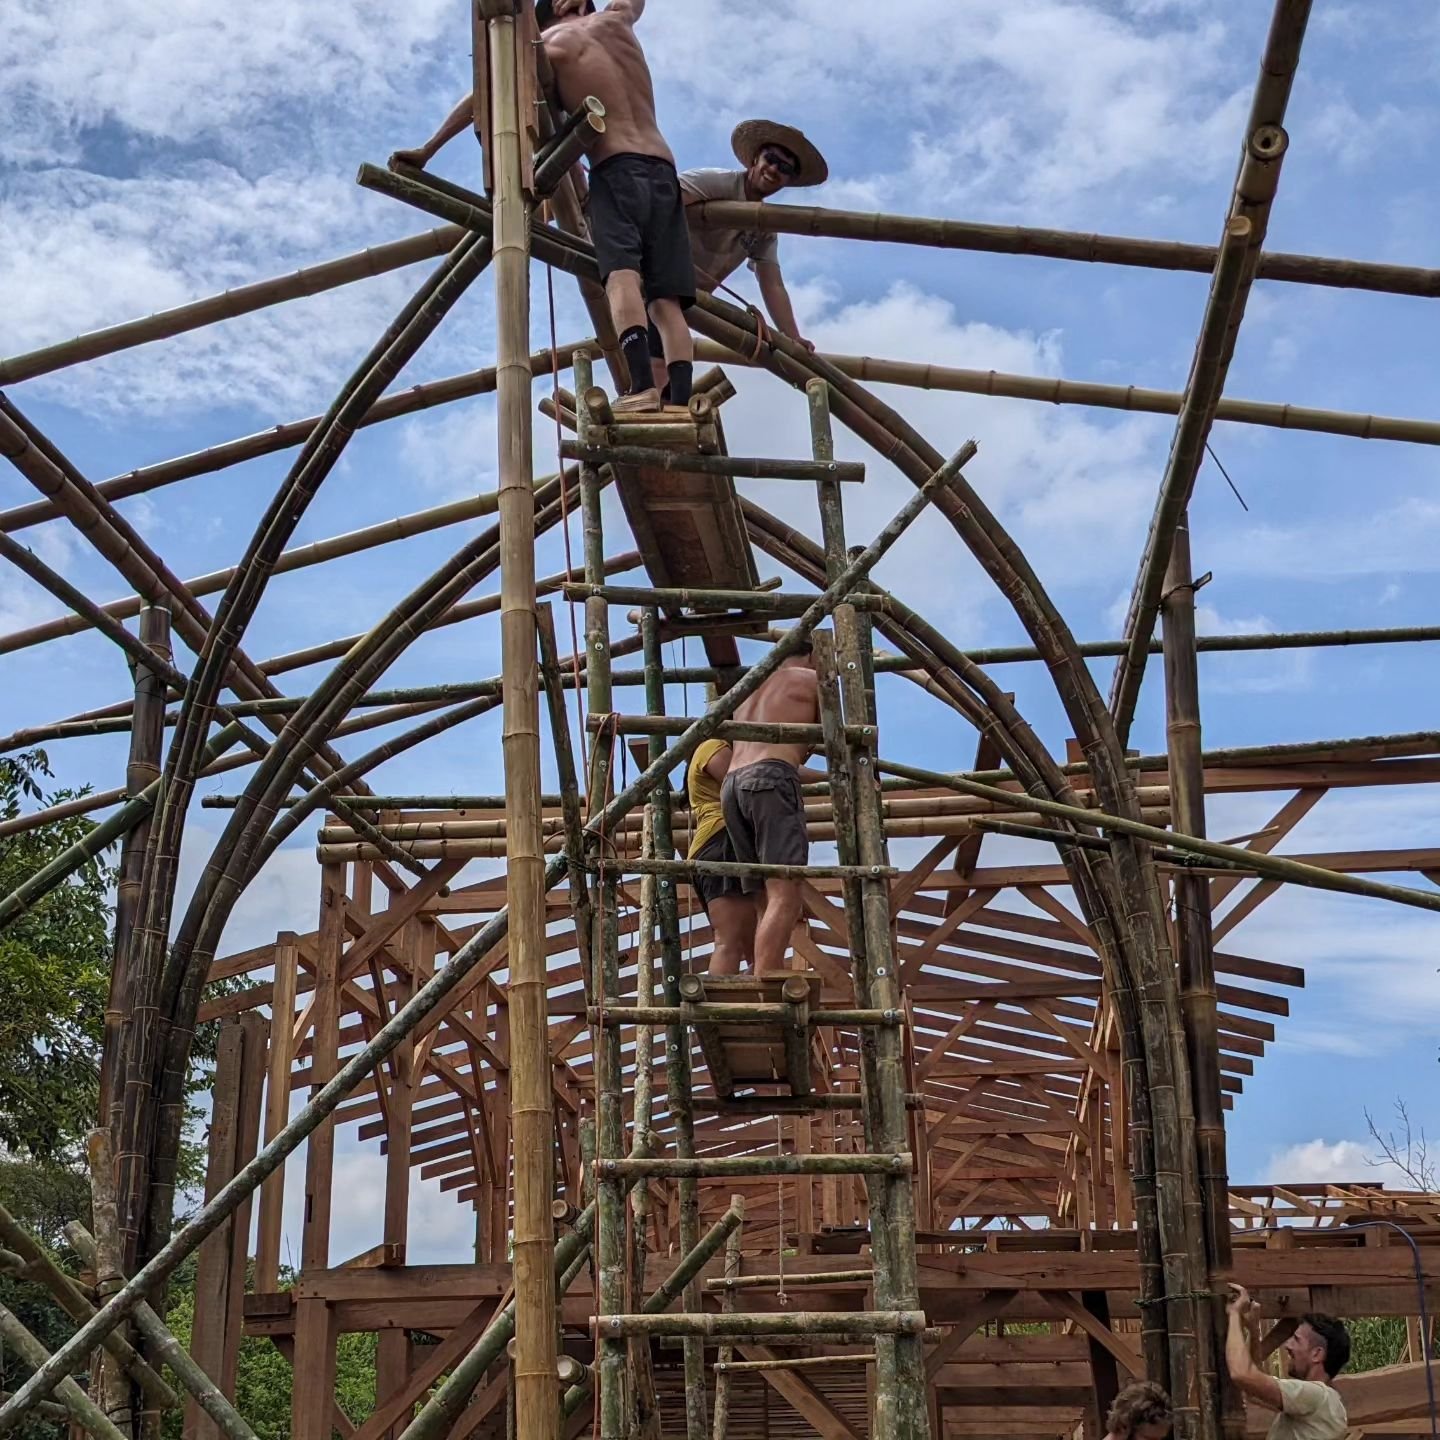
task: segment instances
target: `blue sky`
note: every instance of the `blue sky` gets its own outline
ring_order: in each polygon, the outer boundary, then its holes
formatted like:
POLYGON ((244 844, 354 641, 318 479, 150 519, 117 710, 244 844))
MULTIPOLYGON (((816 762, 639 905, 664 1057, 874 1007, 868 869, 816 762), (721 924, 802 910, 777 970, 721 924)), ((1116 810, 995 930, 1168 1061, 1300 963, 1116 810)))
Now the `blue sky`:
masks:
MULTIPOLYGON (((425 228, 425 220, 352 184, 356 165, 423 138, 468 84, 469 21, 457 0, 258 1, 249 7, 21 0, 0 67, 0 274, 11 354, 425 228)), ((1214 243, 1229 193, 1269 7, 1193 0, 928 0, 887 8, 853 0, 652 0, 639 31, 653 60, 662 125, 683 165, 727 164, 730 127, 750 113, 801 123, 828 153, 833 177, 815 203, 1214 243)), ((805 330, 823 349, 1171 389, 1183 386, 1208 283, 1202 276, 785 237, 781 255, 805 330)), ((1440 526, 1433 450, 1219 424, 1212 442, 1250 507, 1243 511, 1212 465, 1203 470, 1192 510, 1196 567, 1216 576, 1201 597, 1206 628, 1227 631, 1434 623, 1440 526)), ((1383 1112, 1397 1094, 1440 1130, 1434 1083, 1440 921, 1360 899, 1303 895, 1275 899, 1235 933, 1234 949, 1308 965, 1310 982, 1234 1115, 1231 1168, 1237 1180, 1361 1170, 1366 1107, 1383 1112)), ((17 386, 12 396, 94 480, 320 410, 422 273, 418 267, 17 386)), ((1290 141, 1268 247, 1426 265, 1440 218, 1433 180, 1440 18, 1421 0, 1371 7, 1317 0, 1288 117, 1290 141)), ((1170 419, 896 390, 886 396, 943 451, 974 434, 982 449, 967 473, 1013 529, 1082 639, 1116 634, 1171 434, 1170 419)), ((1258 283, 1226 389, 1233 396, 1395 415, 1431 416, 1440 345, 1426 301, 1258 283)), ((1401 731, 1432 727, 1437 689, 1428 648, 1204 658, 1206 742, 1213 746, 1401 731)), ((306 515, 299 544, 494 487, 494 408, 482 399, 363 432, 306 515)), ((245 644, 257 658, 363 628, 460 544, 465 526, 275 581, 245 644)), ((281 454, 122 503, 122 508, 183 576, 232 564, 289 458, 281 454)), ((897 549, 879 576, 967 646, 1020 640, 1019 626, 945 528, 926 520, 897 549)), ((81 637, 3 658, 0 729, 41 722, 122 697, 128 685, 119 655, 81 637)), ((1430 797, 1400 788, 1328 796, 1283 848, 1429 843, 1436 835, 1430 797)), ((498 720, 476 724, 380 773, 389 788, 490 789, 498 785, 498 720)), ((805 453, 804 407, 770 378, 737 373, 727 437, 736 453, 805 453)), ((301 843, 268 871, 231 926, 236 945, 314 920, 314 864, 301 843)), ((975 744, 953 716, 889 686, 880 697, 888 753, 959 768, 975 744)), ((492 300, 482 280, 401 379, 404 385, 492 362, 492 300)), ((485 622, 440 631, 395 666, 390 682, 479 677, 498 670, 498 634, 485 622)), ((126 587, 82 542, 50 525, 24 537, 95 596, 118 597, 126 587)), ((51 747, 63 782, 119 783, 124 743, 108 737, 51 747)), ((852 534, 865 534, 897 507, 907 487, 875 462, 849 509, 852 534)), ((1041 671, 1006 667, 1023 710, 1057 749, 1068 733, 1041 671)), ((54 603, 0 572, 0 632, 49 617, 54 603)), ((1264 823, 1268 797, 1213 806, 1211 833, 1233 835, 1264 823)), ((755 483, 746 492, 814 531, 810 497, 755 483)), ((1134 737, 1144 751, 1163 748, 1158 685, 1147 687, 1134 737)), ((560 340, 588 333, 572 284, 555 278, 560 340)), ((473 184, 477 155, 462 136, 438 167, 473 184)), ((544 272, 535 271, 535 346, 548 340, 544 272)), ((21 477, 0 472, 0 505, 33 498, 21 477)), ((190 861, 214 832, 214 812, 195 813, 190 861)), ((536 434, 537 470, 553 469, 551 431, 536 434)), ((538 557, 542 574, 564 563, 554 536, 538 557)))

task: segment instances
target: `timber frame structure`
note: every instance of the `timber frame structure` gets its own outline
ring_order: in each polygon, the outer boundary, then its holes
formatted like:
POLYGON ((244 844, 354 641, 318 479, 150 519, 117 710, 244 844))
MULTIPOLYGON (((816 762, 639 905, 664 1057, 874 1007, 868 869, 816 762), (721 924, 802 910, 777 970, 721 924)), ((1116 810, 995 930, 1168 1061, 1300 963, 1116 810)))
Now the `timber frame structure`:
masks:
MULTIPOLYGON (((1440 1302, 1440 1196, 1342 1176, 1327 1184, 1231 1184, 1223 1116, 1275 1036, 1304 970, 1242 953, 1232 935, 1285 885, 1440 911, 1440 849, 1276 853, 1330 790, 1440 782, 1440 733, 1385 735, 1205 751, 1196 655, 1204 651, 1435 642, 1440 628, 1198 638, 1186 509, 1214 419, 1436 445, 1440 422, 1270 406, 1221 396, 1255 279, 1435 297, 1440 272, 1263 251, 1308 0, 1277 0, 1218 247, 789 207, 706 203, 701 223, 1212 273, 1188 385, 1177 394, 811 353, 721 300, 703 296, 691 315, 709 371, 687 410, 617 418, 591 365, 620 366, 572 171, 604 112, 555 106, 529 0, 474 0, 476 104, 486 195, 410 168, 361 166, 359 182, 445 223, 408 240, 0 362, 5 386, 428 257, 442 257, 324 414, 92 484, 4 394, 0 448, 41 497, 0 515, 0 554, 66 606, 67 616, 0 639, 1 654, 94 627, 132 662, 131 699, 6 737, 6 748, 113 730, 131 734, 125 783, 60 808, 105 814, 87 841, 0 901, 3 927, 110 843, 121 842, 114 973, 92 1158, 96 1231, 71 1236, 94 1282, 78 1286, 0 1209, 1 1263, 46 1283, 79 1328, 49 1357, 6 1311, 0 1326, 36 1374, 0 1407, 0 1428, 37 1406, 108 1440, 152 1435, 159 1411, 188 1397, 186 1437, 254 1440, 231 1401, 241 1335, 268 1336, 294 1363, 293 1440, 657 1437, 1000 1440, 1099 1435, 1117 1387, 1145 1374, 1172 1389, 1180 1440, 1246 1430, 1220 1359, 1225 1281, 1247 1284, 1267 1317, 1267 1355, 1307 1311, 1408 1317, 1411 1364, 1342 1382, 1355 1432, 1428 1433, 1424 1315, 1440 1302), (945 458, 864 381, 1174 413, 1176 428, 1121 639, 1078 645, 1023 555, 964 474, 974 443, 945 458), (829 779, 806 789, 809 835, 836 858, 805 867, 792 972, 731 982, 705 976, 712 935, 684 880, 690 817, 673 781, 703 739, 757 734, 729 717, 807 639, 821 675, 822 723, 780 736, 824 750, 829 779), (357 428, 493 391, 501 435, 498 491, 298 549, 287 544, 357 428), (270 576, 489 514, 497 519, 365 633, 256 662, 241 646, 270 576), (297 457, 234 569, 182 581, 115 507, 121 499, 295 447, 297 457), (949 525, 1015 608, 1034 648, 966 652, 869 575, 888 547, 919 517, 949 525), (318 922, 251 950, 220 954, 225 920, 268 856, 318 812, 318 922), (367 780, 386 760, 495 709, 503 718, 504 794, 379 795, 367 780), (722 425, 734 367, 766 368, 808 405, 810 457, 731 457, 722 425), (496 277, 495 367, 387 395, 402 368, 487 267, 496 277), (499 613, 503 673, 471 684, 383 690, 380 677, 428 629, 499 613), (194 1030, 220 1020, 204 1208, 172 1234, 174 1170, 194 1030), (923 769, 886 758, 885 710, 912 687, 974 732, 971 769, 923 769), (848 548, 842 494, 865 467, 835 459, 832 424, 844 425, 911 480, 916 492, 864 548, 848 548), (357 1256, 332 1254, 337 1135, 384 1156, 377 1244, 357 1256), (136 593, 102 606, 72 587, 14 536, 57 517, 72 523, 136 593), (531 263, 575 276, 596 338, 528 353, 531 263), (446 1264, 410 1263, 409 1197, 417 1176, 474 1213, 474 1242, 446 1264), (244 766, 241 793, 204 799, 229 819, 193 895, 177 895, 176 859, 197 780, 244 766), (1025 661, 1048 666, 1073 737, 1060 755, 1039 739, 990 670, 1025 661), (336 1338, 377 1332, 377 1404, 358 1424, 334 1399, 336 1338), (198 1248, 202 1296, 188 1358, 150 1307, 175 1265, 198 1248), (1272 794, 1274 818, 1240 843, 1206 839, 1207 795, 1272 794), (819 544, 736 490, 748 478, 814 485, 819 544), (1142 676, 1161 653, 1169 748, 1148 756, 1127 747, 1142 676), (579 516, 582 562, 537 580, 536 537, 579 516), (561 475, 533 476, 535 378, 552 382, 538 409, 566 435, 561 475), (299 1267, 281 1288, 285 1187, 305 1196, 299 1267), (1050 845, 1048 863, 982 864, 987 833, 1050 845), (545 593, 584 608, 583 645, 563 656, 545 593), (703 715, 665 713, 679 685, 711 685, 703 715), (317 663, 328 670, 306 695, 284 695, 275 678, 317 663), (664 644, 686 636, 705 649, 704 666, 667 665, 664 644), (363 755, 340 753, 348 735, 398 724, 363 755), (758 554, 799 578, 789 593, 761 580, 758 554), (103 1345, 91 1396, 69 1378, 103 1345), (1084 662, 1117 659, 1107 698, 1084 662), (542 733, 560 789, 542 793, 542 733), (773 643, 746 669, 738 640, 773 643), (609 545, 621 515, 636 548, 609 545), (498 571, 498 594, 466 598, 498 571)), ((0 837, 57 816, 54 810, 0 823, 0 837)))

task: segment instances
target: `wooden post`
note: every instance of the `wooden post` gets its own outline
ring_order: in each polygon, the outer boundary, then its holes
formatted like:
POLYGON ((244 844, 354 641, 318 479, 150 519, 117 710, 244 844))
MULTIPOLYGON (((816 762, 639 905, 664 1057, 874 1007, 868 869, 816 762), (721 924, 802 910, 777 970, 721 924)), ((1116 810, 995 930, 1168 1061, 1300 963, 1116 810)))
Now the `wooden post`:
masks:
MULTIPOLYGON (((241 1042, 240 1084, 236 1110, 235 1149, 232 1173, 238 1173, 253 1160, 259 1145, 267 1046, 267 1021, 256 1011, 240 1016, 241 1042)), ((211 1374, 223 1394, 233 1398, 236 1386, 239 1352, 243 1329, 243 1308, 251 1226, 252 1200, 248 1198, 237 1210, 231 1223, 225 1320, 220 1370, 211 1374)), ((197 1431, 203 1437, 208 1429, 212 1440, 219 1440, 220 1430, 208 1415, 197 1431)))
MULTIPOLYGON (((292 1440, 331 1440, 335 1371, 335 1317, 325 1298, 303 1297, 295 1303, 294 1384, 292 1394, 292 1440)), ((311 1068, 314 1092, 334 1075, 338 1057, 338 1014, 341 961, 347 900, 344 865, 325 865, 322 870, 322 898, 311 1009, 313 1024, 311 1068)), ((328 1267, 334 1150, 334 1120, 328 1117, 310 1136, 306 1152, 305 1203, 301 1250, 302 1271, 328 1267)))
MULTIPOLYGON (((293 1061, 292 1037, 298 984, 299 942, 295 932, 281 932, 276 938, 267 1063, 264 1142, 269 1145, 288 1122, 291 1096, 290 1078, 293 1061)), ((255 1273, 256 1293, 278 1292, 283 1218, 284 1179, 285 1171, 283 1163, 264 1183, 260 1194, 255 1273)))
MULTIPOLYGON (((141 874, 153 815, 149 811, 123 838, 117 880, 112 972, 104 1024, 98 1113, 103 1123, 118 1127, 120 1047, 123 1019, 127 1002, 130 941, 140 901, 141 874)), ((164 720, 167 684, 156 670, 137 664, 134 669, 134 699, 125 790, 133 800, 159 779, 164 740, 164 720)), ((169 609, 162 605, 146 605, 140 611, 140 639, 167 666, 172 658, 169 609)))
MULTIPOLYGON (((1223 1297, 1232 1262, 1227 1151, 1221 1088, 1218 1022, 1209 878, 1181 870, 1174 877, 1175 928, 1181 1005, 1192 1090, 1202 1226, 1206 1248, 1207 1288, 1215 1294, 1208 1308, 1216 1368, 1221 1377, 1218 1401, 1223 1434, 1236 1440, 1245 1433, 1244 1402, 1222 1369, 1227 1320, 1223 1297)), ((1167 744, 1174 824, 1181 832, 1204 839, 1206 832, 1203 749, 1196 645, 1194 585, 1187 511, 1176 526, 1162 602, 1167 744)))
POLYGON ((499 504, 504 763, 507 831, 507 899, 509 911, 510 1097, 514 1161, 513 1273, 516 1298, 515 1405, 519 1440, 555 1440, 559 1424, 553 1222, 554 1138, 546 992, 544 852, 540 820, 540 761, 531 416, 532 380, 529 358, 530 207, 525 192, 529 146, 522 97, 533 92, 534 56, 521 42, 522 13, 530 7, 515 0, 479 0, 488 42, 491 145, 486 155, 493 176, 494 254, 497 340, 496 399, 499 438, 499 504))

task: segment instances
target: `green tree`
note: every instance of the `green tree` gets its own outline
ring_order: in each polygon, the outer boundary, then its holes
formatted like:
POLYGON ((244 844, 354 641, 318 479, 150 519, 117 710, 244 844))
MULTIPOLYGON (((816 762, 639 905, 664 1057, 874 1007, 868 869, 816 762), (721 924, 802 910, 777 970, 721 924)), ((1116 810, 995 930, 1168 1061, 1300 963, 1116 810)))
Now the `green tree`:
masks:
MULTIPOLYGON (((95 1117, 99 1054, 110 967, 109 904, 110 869, 98 859, 86 865, 0 934, 0 1146, 8 1152, 63 1164, 95 1117)), ((89 833, 92 822, 77 816, 0 839, 0 895, 9 894, 20 882, 89 833)), ((51 776, 45 752, 37 750, 0 759, 0 819, 15 819, 26 800, 49 806, 86 793, 67 789, 44 794, 41 781, 51 776)))

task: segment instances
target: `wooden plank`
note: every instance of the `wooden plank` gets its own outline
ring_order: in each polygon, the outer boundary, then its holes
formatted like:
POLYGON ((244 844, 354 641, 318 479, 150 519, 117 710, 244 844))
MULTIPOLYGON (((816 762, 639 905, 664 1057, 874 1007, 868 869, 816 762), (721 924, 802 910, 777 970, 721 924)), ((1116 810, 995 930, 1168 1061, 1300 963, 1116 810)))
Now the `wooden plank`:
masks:
POLYGON ((995 1319, 1006 1310, 1017 1294, 1014 1290, 1003 1289, 990 1291, 973 1301, 959 1319, 955 1320, 950 1331, 925 1357, 926 1381, 933 1384, 937 1374, 959 1356, 977 1329, 995 1319))
MULTIPOLYGON (((764 1381, 789 1403, 794 1410, 819 1434, 830 1440, 861 1440, 860 1434, 849 1425, 802 1375, 796 1372, 767 1370, 758 1372, 764 1381)), ((761 1345, 736 1344, 735 1350, 744 1359, 760 1360, 777 1358, 778 1352, 761 1345)))

